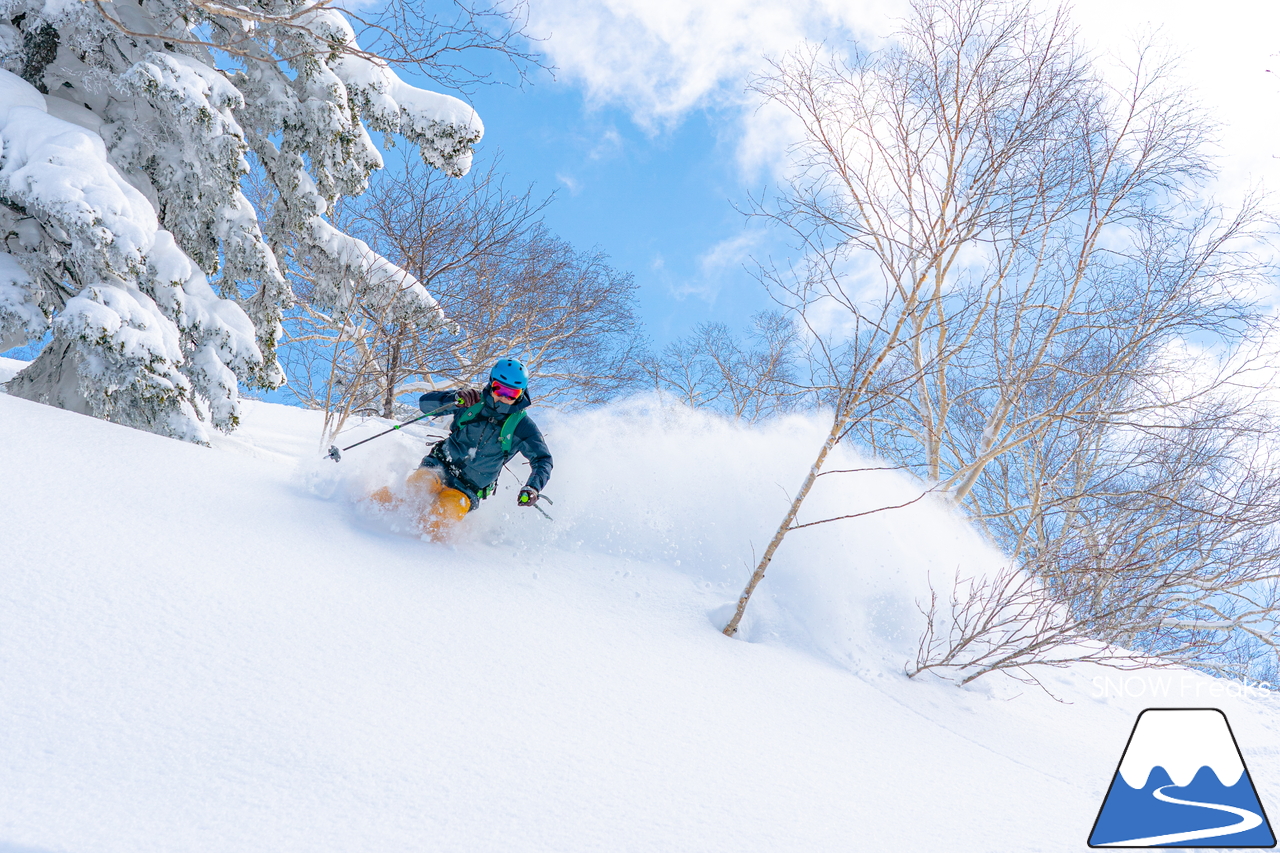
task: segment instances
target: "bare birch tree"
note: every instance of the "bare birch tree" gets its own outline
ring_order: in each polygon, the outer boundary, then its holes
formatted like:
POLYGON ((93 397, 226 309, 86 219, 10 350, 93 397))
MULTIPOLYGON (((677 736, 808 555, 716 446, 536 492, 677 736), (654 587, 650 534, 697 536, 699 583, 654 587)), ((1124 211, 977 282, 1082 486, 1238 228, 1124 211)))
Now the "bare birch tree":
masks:
POLYGON ((965 578, 942 606, 932 601, 926 635, 910 675, 930 670, 966 681, 1000 669, 1028 678, 1030 668, 1084 659, 1119 667, 1175 662, 1242 679, 1274 672, 1278 645, 1276 631, 1280 602, 1280 477, 1273 442, 1274 419, 1239 392, 1124 424, 1070 425, 1047 441, 1029 442, 1022 453, 1035 459, 998 459, 1004 502, 983 517, 1015 557, 1014 568, 991 580, 965 578))
MULTIPOLYGON (((1206 647, 1206 630, 1264 632, 1275 602, 1254 599, 1271 582, 1265 501, 1207 501, 1219 471, 1191 450, 1205 434, 1215 446, 1261 434, 1260 411, 1232 396, 1257 364, 1246 356, 1267 329, 1249 293, 1264 270, 1243 247, 1256 233, 1260 214, 1251 202, 1234 215, 1195 204, 1194 188, 1209 172, 1203 151, 1211 128, 1148 50, 1140 53, 1123 87, 1104 82, 1077 42, 1065 12, 1037 15, 1028 4, 981 0, 918 1, 892 48, 841 58, 813 45, 779 62, 756 88, 799 118, 805 135, 795 148, 797 176, 774 206, 758 210, 791 230, 806 255, 798 276, 766 269, 766 281, 804 321, 835 409, 831 431, 755 571, 725 632, 732 636, 749 598, 788 531, 836 442, 851 435, 894 462, 909 466, 938 493, 970 511, 1013 556, 1049 607, 1067 607, 1072 639, 1091 638, 1184 657, 1206 647), (1079 568, 1058 570, 1067 552, 1124 516, 1144 548, 1142 564, 1117 585, 1101 578, 1126 564, 1104 560, 1085 582, 1079 568), (1223 552, 1249 538, 1256 550, 1233 563, 1184 561, 1169 538, 1173 508, 1189 508, 1223 552), (1187 338, 1231 355, 1217 368, 1173 356, 1187 338), (1104 483, 1117 490, 1115 506, 1089 502, 1104 483), (1141 588, 1140 604, 1119 606, 1141 588)), ((992 585, 1018 598, 1027 588, 1013 583, 992 585)), ((1121 539, 1110 539, 1106 549, 1119 561, 1121 539)))
POLYGON ((410 161, 398 174, 377 180, 366 195, 342 212, 342 225, 430 286, 453 328, 434 327, 392 308, 393 301, 364 293, 352 310, 337 314, 307 303, 304 288, 283 355, 297 395, 310 405, 325 408, 338 430, 351 412, 395 417, 399 396, 479 382, 497 358, 517 353, 538 377, 537 392, 541 401, 598 402, 634 384, 641 338, 634 312, 634 286, 631 276, 613 269, 600 252, 580 252, 550 233, 541 217, 550 199, 538 200, 529 192, 509 193, 494 166, 466 181, 450 181, 410 161))
POLYGON ((739 337, 724 323, 703 323, 687 336, 667 346, 658 355, 646 357, 640 362, 647 381, 656 390, 692 408, 710 408, 735 418, 753 421, 791 410, 813 395, 810 383, 800 372, 801 362, 796 330, 791 318, 778 311, 765 311, 756 315, 748 332, 739 337))

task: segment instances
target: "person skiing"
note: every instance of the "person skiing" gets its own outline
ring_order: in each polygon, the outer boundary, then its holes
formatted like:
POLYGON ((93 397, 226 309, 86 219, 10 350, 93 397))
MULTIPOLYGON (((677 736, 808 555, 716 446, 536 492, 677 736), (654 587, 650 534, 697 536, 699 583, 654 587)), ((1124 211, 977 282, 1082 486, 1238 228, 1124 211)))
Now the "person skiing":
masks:
MULTIPOLYGON (((448 437, 437 443, 405 482, 405 499, 421 504, 419 523, 423 531, 438 541, 446 539, 455 523, 477 507, 479 501, 493 494, 503 466, 518 452, 530 463, 530 473, 516 500, 519 507, 535 506, 552 470, 552 458, 542 434, 527 412, 532 401, 528 389, 528 374, 520 360, 505 357, 494 364, 484 388, 466 388, 422 394, 418 404, 423 413, 454 414, 448 437)), ((374 492, 373 499, 387 506, 397 500, 387 487, 374 492)))

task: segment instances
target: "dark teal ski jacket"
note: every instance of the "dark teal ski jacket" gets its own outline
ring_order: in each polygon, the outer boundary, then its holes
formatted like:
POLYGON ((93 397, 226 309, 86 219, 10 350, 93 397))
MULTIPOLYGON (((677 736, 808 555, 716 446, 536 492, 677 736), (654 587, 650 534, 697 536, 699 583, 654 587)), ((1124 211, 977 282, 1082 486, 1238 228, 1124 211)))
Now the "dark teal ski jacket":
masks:
POLYGON ((529 408, 531 400, 527 391, 511 405, 497 402, 486 387, 482 394, 483 407, 476 418, 461 426, 457 423, 465 408, 452 405, 456 397, 456 391, 431 392, 421 396, 419 406, 425 414, 447 406, 439 415, 453 414, 450 434, 433 453, 454 469, 454 473, 476 492, 481 492, 496 482, 504 464, 518 453, 528 459, 531 469, 526 485, 541 491, 550 477, 552 466, 552 458, 541 432, 528 414, 521 419, 514 430, 509 453, 504 453, 499 440, 499 432, 509 414, 529 408))

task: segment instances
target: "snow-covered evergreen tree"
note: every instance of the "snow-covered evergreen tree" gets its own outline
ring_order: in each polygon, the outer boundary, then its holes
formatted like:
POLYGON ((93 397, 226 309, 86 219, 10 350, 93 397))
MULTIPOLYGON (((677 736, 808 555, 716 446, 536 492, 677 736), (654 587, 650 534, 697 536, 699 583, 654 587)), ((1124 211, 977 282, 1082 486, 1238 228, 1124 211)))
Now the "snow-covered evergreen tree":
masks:
POLYGON ((322 3, 257 0, 231 6, 209 0, 89 0, 0 0, 0 350, 51 337, 34 362, 7 385, 9 393, 190 441, 206 441, 206 423, 227 431, 237 424, 238 379, 271 388, 284 381, 274 353, 283 311, 292 301, 286 269, 307 277, 313 298, 341 313, 358 288, 392 294, 405 314, 430 325, 447 322, 422 284, 325 218, 339 197, 360 193, 382 159, 367 129, 397 134, 418 145, 425 161, 453 176, 465 175, 483 127, 474 111, 460 100, 409 86, 379 56, 361 49, 346 17, 322 3), (274 193, 270 213, 262 222, 240 188, 253 153, 274 193))

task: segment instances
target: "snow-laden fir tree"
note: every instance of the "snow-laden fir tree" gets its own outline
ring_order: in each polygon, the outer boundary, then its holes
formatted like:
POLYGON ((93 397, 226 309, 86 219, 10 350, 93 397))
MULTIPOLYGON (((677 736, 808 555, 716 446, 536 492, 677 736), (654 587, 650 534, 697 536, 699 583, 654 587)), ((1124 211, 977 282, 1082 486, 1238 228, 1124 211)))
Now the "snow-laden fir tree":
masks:
POLYGON ((393 294, 399 311, 417 323, 447 323, 422 283, 329 223, 326 215, 341 196, 361 193, 382 160, 368 129, 400 135, 418 146, 425 161, 453 176, 465 175, 483 126, 464 102, 403 83, 387 62, 361 48, 346 17, 323 3, 253 0, 233 5, 205 0, 132 0, 116 3, 74 0, 0 0, 0 351, 49 337, 37 358, 7 385, 8 393, 186 440, 207 441, 206 424, 228 431, 238 423, 238 380, 273 388, 284 380, 274 354, 283 312, 292 301, 286 269, 308 278, 315 299, 342 314, 357 289, 393 294), (251 152, 261 166, 275 201, 263 222, 241 190, 251 152))

